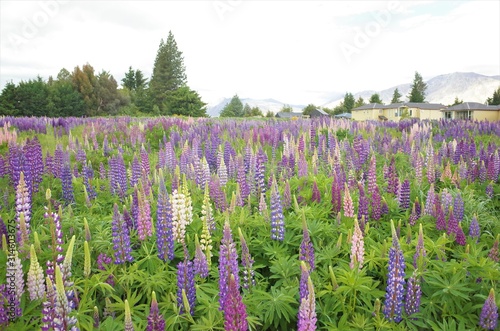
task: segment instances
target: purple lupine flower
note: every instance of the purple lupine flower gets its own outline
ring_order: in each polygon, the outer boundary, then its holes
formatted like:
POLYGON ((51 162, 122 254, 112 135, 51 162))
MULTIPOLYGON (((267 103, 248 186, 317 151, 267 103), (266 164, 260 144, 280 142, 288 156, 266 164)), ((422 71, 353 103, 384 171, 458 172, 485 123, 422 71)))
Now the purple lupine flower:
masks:
POLYGON ((100 327, 100 320, 99 311, 97 307, 98 306, 94 306, 93 313, 93 321, 94 319, 93 326, 94 328, 99 329, 100 327))
POLYGON ((413 227, 420 218, 421 214, 421 206, 417 197, 413 205, 412 212, 410 215, 409 220, 409 224, 413 227))
POLYGON ((74 202, 74 195, 73 190, 72 177, 71 168, 69 162, 64 162, 61 169, 61 174, 62 188, 63 198, 66 204, 70 204, 70 203, 74 202))
POLYGON ((93 179, 94 175, 94 171, 91 165, 92 164, 87 164, 83 166, 83 180, 89 199, 95 199, 97 195, 97 193, 94 188, 91 184, 91 180, 93 179))
POLYGON ((435 211, 434 212, 436 219, 436 229, 439 230, 443 230, 447 229, 447 225, 445 213, 439 200, 436 200, 434 207, 435 211))
POLYGON ((426 251, 424 245, 424 241, 423 228, 421 222, 419 225, 419 232, 418 239, 416 247, 416 251, 414 255, 413 261, 413 265, 415 269, 424 270, 425 268, 425 263, 424 259, 426 256, 426 251))
POLYGON ((364 220, 368 220, 369 216, 369 201, 367 195, 366 197, 365 191, 362 184, 358 182, 358 190, 359 194, 358 205, 358 212, 357 216, 359 220, 364 219, 364 220))
MULTIPOLYGON (((9 309, 13 309, 9 313, 13 313, 13 315, 9 315, 10 318, 22 316, 22 311, 20 303, 21 302, 21 298, 24 292, 24 287, 25 285, 23 272, 20 257, 19 259, 17 250, 14 250, 13 255, 10 255, 7 260, 7 269, 6 280, 7 284, 14 284, 14 291, 9 289, 7 296, 9 304, 9 309)), ((3 307, 3 301, 2 304, 3 307)))
POLYGON ((497 328, 499 316, 498 313, 498 308, 496 304, 495 297, 495 293, 493 288, 491 288, 488 296, 482 308, 480 316, 479 326, 487 330, 494 330, 497 328))
POLYGON ((500 239, 500 235, 497 235, 496 239, 493 244, 491 249, 488 255, 488 257, 492 260, 496 262, 499 262, 500 260, 499 243, 500 239))
POLYGON ((321 194, 317 185, 317 182, 315 181, 313 182, 312 195, 311 202, 321 203, 321 194))
POLYGON ((474 215, 470 223, 469 232, 469 236, 476 239, 476 243, 480 242, 479 241, 480 233, 480 228, 478 220, 476 215, 474 215))
POLYGON ((453 206, 453 211, 456 219, 459 223, 463 220, 464 212, 464 202, 462 198, 460 193, 458 192, 454 199, 453 206))
POLYGON ((490 182, 486 187, 485 192, 486 196, 491 199, 493 198, 494 194, 493 186, 493 182, 490 182))
POLYGON ((44 279, 43 270, 39 264, 35 249, 32 243, 30 250, 30 268, 28 272, 27 279, 27 286, 30 297, 30 301, 31 300, 43 299, 45 295, 45 286, 44 279))
POLYGON ((141 165, 138 159, 137 160, 137 156, 134 156, 134 160, 133 158, 131 169, 132 169, 132 175, 130 181, 130 185, 133 186, 138 185, 139 183, 139 181, 142 175, 141 165))
POLYGON ((225 310, 226 298, 228 292, 228 288, 229 278, 232 273, 239 287, 238 264, 238 256, 236 251, 236 247, 232 237, 231 230, 228 222, 226 221, 224 225, 223 234, 219 250, 219 298, 220 310, 225 310))
POLYGON ((301 277, 299 283, 299 301, 302 301, 302 299, 307 297, 309 293, 309 289, 308 288, 307 283, 310 273, 310 271, 305 261, 301 261, 300 265, 301 269, 301 277))
POLYGON ((306 222, 305 214, 303 214, 302 219, 303 237, 302 241, 300 245, 299 260, 307 262, 308 266, 311 270, 315 270, 315 254, 313 245, 311 241, 306 222))
POLYGON ((389 213, 389 210, 388 205, 384 198, 382 200, 380 211, 381 215, 385 215, 389 213))
POLYGON ((208 277, 208 271, 209 273, 208 266, 207 258, 206 256, 200 245, 199 240, 197 235, 195 235, 195 255, 193 261, 195 274, 199 274, 201 278, 205 278, 208 277))
POLYGON ((273 183, 271 189, 270 205, 271 225, 271 239, 276 240, 283 241, 284 239, 285 226, 284 223, 284 218, 280 195, 276 181, 276 180, 273 176, 273 183))
POLYGON ((254 273, 253 266, 254 260, 251 255, 247 244, 242 232, 240 228, 238 228, 239 235, 241 246, 241 261, 243 269, 243 282, 242 287, 248 290, 255 285, 254 273))
POLYGON ((438 199, 437 198, 434 189, 434 183, 431 183, 431 184, 427 193, 427 196, 423 215, 431 215, 435 216, 434 209, 436 203, 438 199))
POLYGON ((461 225, 459 224, 458 223, 458 228, 456 234, 455 240, 459 245, 464 246, 466 245, 466 237, 461 225))
POLYGON ((66 292, 62 272, 58 265, 56 265, 55 270, 55 276, 56 282, 55 286, 56 290, 55 314, 54 323, 54 330, 80 330, 76 327, 77 321, 76 317, 70 316, 70 312, 74 309, 71 302, 73 298, 68 297, 68 293, 74 293, 71 291, 66 292))
POLYGON ((297 331, 312 331, 316 330, 316 324, 317 320, 315 300, 315 296, 313 284, 309 275, 307 281, 308 293, 306 297, 301 298, 300 303, 298 315, 298 320, 297 331))
POLYGON ((400 186, 398 194, 398 199, 399 207, 404 210, 407 210, 410 206, 410 183, 408 179, 405 179, 401 185, 400 186))
POLYGON ((194 310, 196 297, 196 292, 194 278, 194 266, 192 262, 186 259, 178 263, 177 268, 177 302, 180 309, 180 314, 186 313, 183 301, 182 295, 183 289, 188 300, 190 311, 188 312, 192 315, 194 314, 194 310))
POLYGON ((285 210, 291 207, 292 196, 291 193, 290 184, 288 180, 285 183, 285 185, 283 195, 283 202, 282 200, 283 208, 285 210))
POLYGON ((246 308, 242 300, 242 298, 236 278, 232 273, 229 277, 228 291, 226 297, 227 303, 225 306, 223 311, 224 315, 224 329, 228 331, 248 331, 248 326, 246 308))
POLYGON ((215 203, 216 208, 221 212, 223 212, 228 208, 226 194, 221 188, 220 182, 218 177, 216 176, 212 176, 209 183, 210 192, 210 196, 211 198, 215 203))
POLYGON ((172 210, 169 197, 165 186, 164 177, 160 175, 158 190, 157 209, 156 217, 157 216, 156 228, 157 234, 156 244, 157 243, 158 256, 162 261, 173 260, 174 256, 174 243, 172 219, 172 210))
POLYGON ((364 260, 364 243, 363 234, 361 230, 357 219, 355 217, 354 222, 354 229, 353 234, 351 240, 351 253, 350 268, 353 269, 356 267, 361 270, 364 260))
POLYGON ((387 192, 396 196, 398 192, 399 182, 398 176, 396 170, 394 157, 392 157, 388 168, 388 176, 387 180, 388 184, 387 188, 387 192))
POLYGON ((450 207, 449 209, 448 216, 447 227, 446 229, 447 235, 455 234, 456 235, 458 231, 458 222, 453 211, 453 207, 450 207))
POLYGON ((336 215, 341 211, 342 207, 342 198, 341 194, 342 190, 338 179, 338 176, 335 174, 333 178, 332 186, 331 190, 332 194, 331 204, 332 202, 332 215, 336 215))
POLYGON ((138 197, 138 217, 137 221, 138 239, 142 241, 146 240, 147 238, 152 236, 152 227, 150 205, 149 199, 146 196, 145 188, 141 181, 140 188, 137 193, 138 197))
POLYGON ((250 189, 247 180, 244 165, 244 161, 240 158, 242 157, 238 157, 237 162, 237 177, 236 179, 238 184, 240 185, 241 195, 242 200, 246 201, 250 194, 250 189))
POLYGON ((419 312, 420 310, 421 295, 422 295, 420 283, 421 281, 421 277, 417 277, 414 272, 413 275, 408 279, 407 288, 404 307, 406 312, 407 316, 411 316, 411 315, 419 312))
POLYGON ((376 161, 375 154, 373 153, 370 159, 369 167, 368 172, 367 178, 368 182, 368 190, 369 192, 373 192, 377 184, 376 171, 376 161))
POLYGON ((56 289, 50 277, 46 277, 47 290, 43 304, 42 311, 42 321, 41 330, 45 331, 54 330, 56 325, 55 326, 56 313, 55 309, 57 300, 57 296, 56 289))
POLYGON ((383 312, 385 316, 389 321, 400 322, 402 318, 402 312, 404 293, 405 279, 404 281, 405 271, 405 264, 403 252, 400 247, 394 224, 391 219, 392 241, 392 246, 389 252, 389 259, 388 268, 387 285, 383 312))
POLYGON ((114 257, 115 257, 114 262, 116 264, 122 264, 126 262, 131 262, 134 260, 131 254, 131 247, 129 231, 125 223, 122 214, 118 211, 118 206, 115 202, 112 224, 112 230, 114 257))
POLYGON ((165 321, 163 316, 159 311, 158 307, 158 303, 156 299, 156 295, 154 291, 152 293, 152 297, 149 315, 148 316, 147 318, 148 322, 146 329, 146 331, 164 331, 166 326, 165 321))
POLYGON ((354 208, 353 203, 349 190, 347 183, 345 184, 344 193, 344 198, 343 202, 344 216, 349 217, 354 217, 354 208))
POLYGON ((382 214, 381 205, 382 200, 380 195, 380 191, 379 190, 378 185, 375 184, 375 186, 372 192, 371 201, 372 210, 371 211, 371 218, 376 221, 380 220, 382 214))
POLYGON ((264 153, 261 148, 257 154, 256 158, 255 169, 254 177, 256 192, 259 193, 265 193, 266 191, 265 178, 264 179, 265 173, 265 157, 266 159, 265 153, 264 153))

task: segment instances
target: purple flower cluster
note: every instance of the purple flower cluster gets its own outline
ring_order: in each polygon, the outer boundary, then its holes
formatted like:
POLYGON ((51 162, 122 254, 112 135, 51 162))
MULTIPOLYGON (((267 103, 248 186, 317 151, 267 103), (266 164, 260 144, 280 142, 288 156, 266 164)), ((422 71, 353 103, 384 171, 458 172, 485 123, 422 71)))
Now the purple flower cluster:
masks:
POLYGON ((188 301, 190 311, 188 312, 192 315, 194 314, 194 310, 196 298, 196 291, 194 279, 194 267, 193 262, 186 259, 178 263, 177 268, 177 302, 180 309, 180 313, 186 313, 186 308, 183 302, 183 296, 182 292, 184 291, 188 301))
POLYGON ((166 326, 165 323, 164 317, 162 315, 159 311, 158 307, 158 303, 156 299, 156 295, 154 291, 152 293, 152 298, 151 302, 150 311, 147 319, 148 323, 147 324, 146 331, 164 331, 166 326))
POLYGON ((285 228, 283 210, 281 202, 281 199, 277 184, 275 179, 273 177, 273 183, 271 189, 270 207, 271 221, 271 239, 276 240, 283 241, 284 239, 285 228))
POLYGON ((219 298, 220 310, 224 310, 226 305, 226 298, 228 291, 228 287, 229 279, 231 274, 234 276, 236 283, 239 287, 239 278, 238 273, 239 269, 237 261, 238 257, 235 244, 233 240, 230 227, 228 222, 224 223, 223 235, 219 250, 219 298))
POLYGON ((482 308, 480 316, 479 326, 487 330, 494 330, 497 328, 499 317, 498 312, 498 308, 496 304, 495 297, 495 293, 493 287, 490 291, 488 296, 482 308))
POLYGON ((114 259, 115 264, 122 264, 126 262, 132 262, 133 258, 131 254, 132 249, 131 247, 129 231, 125 223, 122 214, 118 211, 118 206, 115 202, 112 224, 112 238, 114 253, 115 261, 114 259))
POLYGON ((413 274, 408 280, 405 301, 405 306, 404 304, 406 315, 410 316, 415 313, 418 313, 420 310, 421 295, 422 295, 420 283, 421 278, 413 274))
POLYGON ((250 289, 251 287, 255 286, 254 272, 253 267, 254 260, 251 255, 247 244, 242 232, 240 228, 238 228, 239 235, 241 246, 241 262, 243 269, 242 274, 243 272, 243 282, 242 286, 246 289, 250 289))
POLYGON ((224 329, 227 331, 247 331, 248 327, 246 307, 242 301, 242 297, 239 291, 239 286, 234 275, 232 273, 229 277, 228 291, 226 297, 226 304, 223 311, 224 315, 224 329))
POLYGON ((156 226, 156 240, 158 253, 158 257, 163 261, 169 260, 173 260, 174 256, 174 243, 172 217, 172 210, 169 197, 166 188, 163 176, 160 176, 158 191, 157 206, 157 211, 156 215, 157 219, 156 226))
POLYGON ((302 241, 300 245, 299 260, 307 262, 308 266, 311 270, 315 270, 315 254, 313 245, 308 231, 306 221, 304 213, 302 219, 303 233, 303 237, 302 241))

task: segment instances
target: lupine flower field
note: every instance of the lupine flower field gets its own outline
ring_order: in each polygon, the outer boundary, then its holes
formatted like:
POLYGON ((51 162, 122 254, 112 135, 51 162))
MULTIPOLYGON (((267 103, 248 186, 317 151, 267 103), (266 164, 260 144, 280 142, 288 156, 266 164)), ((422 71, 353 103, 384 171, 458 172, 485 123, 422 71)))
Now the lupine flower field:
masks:
POLYGON ((499 330, 498 311, 500 300, 500 122, 447 121, 357 122, 327 118, 290 120, 262 119, 249 120, 172 118, 1 118, 0 123, 0 266, 0 330, 428 330, 499 330))

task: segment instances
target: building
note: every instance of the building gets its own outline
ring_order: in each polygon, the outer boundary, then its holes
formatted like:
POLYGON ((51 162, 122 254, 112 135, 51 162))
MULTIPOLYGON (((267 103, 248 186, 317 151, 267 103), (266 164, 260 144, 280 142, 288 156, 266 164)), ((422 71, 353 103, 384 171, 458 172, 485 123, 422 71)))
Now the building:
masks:
POLYGON ((279 112, 274 116, 277 118, 289 119, 296 118, 302 118, 303 116, 304 115, 300 112, 279 112))
POLYGON ((423 120, 454 119, 460 119, 496 121, 500 120, 500 105, 487 105, 475 102, 466 102, 452 106, 445 106, 441 104, 433 103, 416 103, 408 102, 406 103, 397 103, 385 105, 375 103, 363 105, 352 110, 352 118, 359 121, 370 120, 387 120, 398 121, 403 117, 417 118, 423 120))
POLYGON ((341 118, 348 119, 352 119, 352 114, 350 113, 343 113, 335 115, 334 114, 334 118, 341 118))
POLYGON ((448 107, 444 110, 444 114, 443 118, 448 119, 465 119, 483 121, 481 120, 494 121, 500 121, 500 105, 487 105, 475 102, 465 102, 463 103, 448 107))
POLYGON ((314 109, 309 113, 310 118, 321 117, 327 117, 330 115, 324 111, 320 109, 314 109))

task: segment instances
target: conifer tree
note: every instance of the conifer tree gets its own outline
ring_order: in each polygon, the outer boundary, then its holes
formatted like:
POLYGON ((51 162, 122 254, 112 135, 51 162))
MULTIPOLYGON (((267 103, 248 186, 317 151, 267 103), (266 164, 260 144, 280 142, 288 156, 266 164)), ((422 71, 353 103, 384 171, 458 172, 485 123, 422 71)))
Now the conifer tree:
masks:
POLYGON ((417 72, 415 72, 415 74, 413 82, 411 86, 411 90, 409 96, 408 94, 409 102, 416 102, 421 103, 425 102, 425 92, 427 88, 427 84, 425 83, 424 82, 422 76, 417 72))

